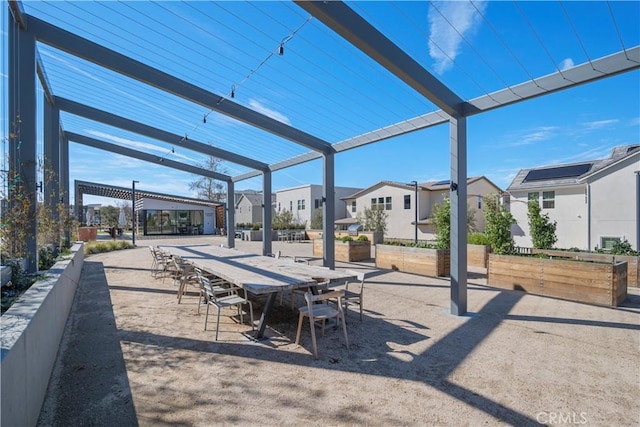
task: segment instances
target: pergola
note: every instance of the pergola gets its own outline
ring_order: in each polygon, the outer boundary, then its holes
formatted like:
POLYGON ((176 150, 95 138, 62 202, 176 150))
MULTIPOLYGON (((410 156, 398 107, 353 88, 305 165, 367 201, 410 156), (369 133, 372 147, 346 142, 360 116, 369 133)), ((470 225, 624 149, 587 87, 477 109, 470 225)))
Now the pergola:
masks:
MULTIPOLYGON (((265 64, 264 60, 224 95, 151 64, 158 58, 144 60, 126 54, 124 49, 115 49, 26 13, 20 1, 9 1, 11 16, 9 27, 9 100, 8 123, 17 123, 19 139, 10 140, 10 169, 19 173, 34 189, 36 181, 36 74, 44 91, 44 153, 59 178, 59 185, 45 186, 45 201, 69 200, 69 141, 223 181, 227 184, 227 200, 233 200, 234 183, 261 175, 264 200, 271 201, 273 172, 318 159, 322 160, 324 265, 333 268, 335 264, 333 234, 335 215, 334 185, 335 156, 341 152, 442 124, 449 125, 451 222, 451 314, 464 315, 467 311, 466 213, 467 205, 467 118, 491 110, 640 68, 640 47, 623 47, 575 66, 534 77, 523 67, 530 78, 512 84, 503 81, 497 90, 484 90, 482 95, 465 99, 412 55, 391 38, 399 40, 396 28, 387 33, 362 16, 368 8, 356 2, 348 5, 340 1, 299 1, 270 4, 284 14, 296 10, 310 17, 280 42, 279 53, 289 48, 287 44, 312 17, 325 38, 315 43, 336 43, 366 64, 372 72, 403 92, 408 109, 420 114, 378 127, 380 120, 362 121, 353 124, 354 132, 346 135, 339 129, 325 131, 332 138, 316 136, 310 125, 303 131, 255 102, 235 100, 235 93, 265 64), (110 111, 87 102, 58 95, 48 76, 50 69, 39 53, 41 49, 60 51, 60 59, 79 58, 86 68, 76 70, 78 79, 84 74, 97 76, 98 71, 126 77, 126 84, 144 85, 152 96, 169 93, 177 111, 195 106, 209 110, 200 120, 226 117, 253 128, 257 146, 239 148, 240 144, 213 143, 198 140, 202 126, 196 125, 189 134, 165 130, 162 122, 144 123, 127 117, 128 111, 110 111), (211 172, 190 164, 108 142, 96 136, 74 132, 62 126, 62 114, 83 118, 198 153, 217 157, 240 168, 236 175, 211 172), (287 158, 275 159, 260 148, 286 154, 287 158)), ((263 203, 263 253, 271 253, 271 203, 263 203)), ((227 208, 228 246, 234 247, 234 210, 230 203, 227 208)), ((176 31, 175 40, 185 40, 182 49, 197 45, 199 40, 176 31)), ((28 244, 31 253, 36 254, 36 225, 34 220, 28 244)), ((150 16, 142 24, 151 31, 162 23, 150 16)), ((99 21, 98 15, 74 15, 69 18, 99 21)), ((244 21, 247 31, 259 31, 254 24, 244 21)), ((197 21, 188 30, 205 30, 197 21)), ((210 64, 205 71, 217 74, 218 69, 210 64)), ((321 100, 307 99, 298 105, 312 104, 321 100)), ((212 56, 224 60, 222 53, 214 50, 212 56)), ((154 100, 150 99, 142 108, 152 108, 154 100)), ((369 94, 375 101, 386 102, 375 94, 369 94)), ((330 114, 324 109, 313 114, 330 114)), ((324 120, 324 126, 331 127, 331 122, 324 120)))

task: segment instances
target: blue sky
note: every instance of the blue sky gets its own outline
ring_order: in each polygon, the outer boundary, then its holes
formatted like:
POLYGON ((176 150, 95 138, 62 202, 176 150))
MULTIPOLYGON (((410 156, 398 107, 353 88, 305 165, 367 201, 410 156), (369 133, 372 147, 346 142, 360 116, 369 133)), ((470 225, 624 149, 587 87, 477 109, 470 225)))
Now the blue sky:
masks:
MULTIPOLYGON (((227 98, 333 143, 438 109, 434 105, 392 76, 295 5, 289 3, 115 2, 24 2, 25 11, 227 98), (286 52, 282 57, 276 53, 281 42, 286 52)), ((470 99, 640 44, 640 2, 455 2, 352 2, 348 4, 465 100, 470 99)), ((519 169, 542 165, 605 158, 614 146, 640 142, 640 72, 634 71, 474 116, 468 119, 468 176, 484 175, 504 189, 519 169)), ((304 153, 306 149, 108 71, 47 46, 38 46, 55 94, 232 151, 271 163, 304 153)), ((405 182, 447 179, 449 175, 448 126, 440 125, 336 155, 336 185, 365 188, 381 180, 405 182)), ((192 175, 71 143, 70 150, 71 178, 130 187, 132 179, 140 181, 137 188, 189 196, 188 183, 194 180, 192 175)), ((174 144, 166 144, 63 113, 62 119, 65 129, 181 162, 196 164, 203 161, 202 156, 174 144)), ((321 162, 315 161, 273 173, 273 190, 322 181, 321 162)), ((6 60, 3 56, 2 134, 6 139, 6 60)), ((238 189, 262 187, 260 177, 235 184, 238 189)), ((224 168, 231 176, 248 171, 240 166, 225 162, 224 168)), ((6 3, 3 3, 3 53, 6 45, 6 3)), ((86 197, 84 202, 110 204, 110 200, 86 197)))

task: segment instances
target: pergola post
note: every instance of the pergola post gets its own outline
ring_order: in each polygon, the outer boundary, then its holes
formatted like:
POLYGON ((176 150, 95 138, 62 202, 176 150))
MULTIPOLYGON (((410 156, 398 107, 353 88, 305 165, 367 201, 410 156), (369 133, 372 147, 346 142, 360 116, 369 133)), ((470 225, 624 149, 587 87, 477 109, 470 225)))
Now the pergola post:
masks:
POLYGON ((9 19, 8 55, 9 65, 8 81, 9 103, 7 122, 10 127, 9 150, 8 203, 13 204, 12 189, 20 189, 25 192, 30 205, 27 211, 25 241, 19 243, 24 243, 28 262, 27 272, 34 272, 37 268, 37 232, 36 209, 37 204, 36 189, 36 86, 36 63, 35 40, 34 34, 24 29, 16 19, 9 19))
MULTIPOLYGON (((59 175, 60 200, 62 207, 65 211, 65 218, 70 214, 69 208, 70 206, 70 196, 69 173, 69 141, 63 134, 60 139, 60 149, 59 153, 60 157, 60 177, 59 175)), ((70 226, 70 222, 68 222, 65 227, 64 234, 64 245, 69 247, 71 234, 70 226)), ((62 133, 59 127, 57 132, 62 133)))
POLYGON ((271 171, 263 171, 263 202, 262 206, 263 212, 262 211, 263 225, 263 256, 272 253, 272 188, 272 176, 271 171))
POLYGON ((55 224, 59 224, 60 218, 58 208, 60 201, 60 150, 59 111, 56 106, 51 104, 46 94, 44 97, 44 160, 44 204, 48 209, 55 224))
POLYGON ((226 216, 227 222, 226 226, 227 230, 227 245, 230 249, 235 247, 235 211, 234 182, 230 179, 227 183, 227 193, 226 216))
POLYGON ((323 265, 335 270, 335 244, 334 235, 335 213, 335 161, 333 152, 323 153, 323 265))
POLYGON ((76 179, 74 182, 74 203, 75 207, 74 212, 77 220, 80 225, 85 222, 85 218, 83 218, 83 195, 80 189, 79 183, 76 179))
POLYGON ((467 310, 467 140, 466 117, 451 117, 450 122, 450 158, 451 188, 450 195, 451 201, 450 224, 450 251, 451 261, 450 268, 451 290, 451 314, 460 316, 466 314, 467 310))

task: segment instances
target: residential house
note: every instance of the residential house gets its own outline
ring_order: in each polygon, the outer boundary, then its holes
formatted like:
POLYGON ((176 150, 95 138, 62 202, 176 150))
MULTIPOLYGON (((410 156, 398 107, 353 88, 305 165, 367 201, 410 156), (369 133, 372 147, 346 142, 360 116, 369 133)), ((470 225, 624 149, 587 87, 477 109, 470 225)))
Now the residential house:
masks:
MULTIPOLYGON (((308 184, 301 186, 280 190, 276 192, 276 201, 275 210, 277 214, 285 210, 292 211, 294 222, 298 224, 306 224, 308 229, 314 216, 316 210, 321 208, 323 203, 322 185, 308 184)), ((335 199, 335 218, 340 219, 345 217, 346 211, 342 198, 360 190, 359 188, 347 187, 340 187, 336 186, 334 189, 335 199)))
POLYGON ((617 240, 627 240, 634 248, 638 248, 639 241, 638 233, 640 209, 638 203, 640 188, 640 144, 615 147, 608 158, 584 162, 555 165, 520 170, 507 190, 510 210, 518 222, 511 230, 517 246, 532 247, 528 224, 527 210, 528 200, 539 200, 543 214, 548 214, 550 219, 557 222, 556 236, 558 240, 555 246, 559 248, 576 248, 593 250, 597 248, 608 248, 617 240))
MULTIPOLYGON (((239 197, 235 207, 235 218, 236 224, 240 223, 247 224, 249 223, 254 224, 263 222, 263 213, 262 209, 263 201, 263 197, 262 193, 252 194, 254 193, 244 193, 239 197)), ((272 214, 274 213, 273 206, 273 202, 275 202, 275 195, 272 195, 272 214)))
MULTIPOLYGON (((347 208, 347 219, 342 221, 343 225, 357 222, 357 215, 364 213, 365 208, 373 209, 378 208, 382 209, 388 214, 385 238, 406 239, 414 239, 416 232, 416 208, 418 217, 417 232, 419 240, 435 240, 435 230, 432 218, 435 205, 440 203, 450 194, 450 180, 443 180, 421 183, 417 183, 417 206, 416 202, 416 186, 409 184, 387 181, 383 181, 344 198, 347 208)), ((481 176, 467 179, 467 195, 469 211, 474 217, 476 228, 480 231, 484 231, 483 204, 483 198, 491 194, 499 194, 502 190, 485 177, 481 176)))

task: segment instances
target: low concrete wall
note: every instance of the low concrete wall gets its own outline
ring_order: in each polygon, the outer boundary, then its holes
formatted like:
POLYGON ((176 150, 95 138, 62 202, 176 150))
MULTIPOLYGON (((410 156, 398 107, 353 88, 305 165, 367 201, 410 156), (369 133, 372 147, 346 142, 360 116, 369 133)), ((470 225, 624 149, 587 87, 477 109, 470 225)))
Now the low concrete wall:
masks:
POLYGON ((83 245, 80 241, 72 247, 73 255, 70 259, 58 262, 48 271, 45 279, 37 282, 3 315, 0 330, 1 357, 0 362, 2 390, 0 424, 4 426, 35 426, 38 419, 65 326, 79 281, 84 259, 83 245))

